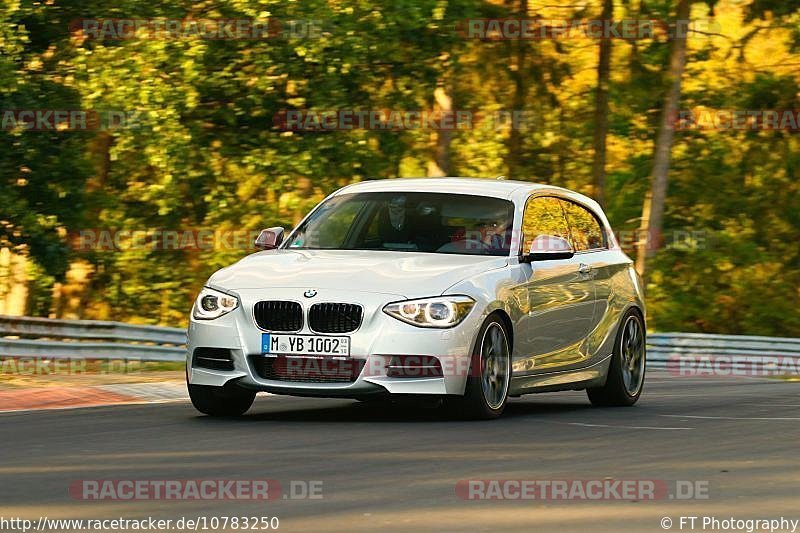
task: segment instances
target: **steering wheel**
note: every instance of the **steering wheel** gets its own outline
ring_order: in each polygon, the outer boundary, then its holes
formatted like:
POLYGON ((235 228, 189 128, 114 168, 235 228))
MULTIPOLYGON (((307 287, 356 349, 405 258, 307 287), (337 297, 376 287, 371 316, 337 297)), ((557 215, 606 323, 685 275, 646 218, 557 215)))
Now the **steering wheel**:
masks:
POLYGON ((491 250, 491 247, 482 241, 473 239, 463 239, 461 240, 447 243, 443 245, 436 250, 438 252, 458 252, 466 250, 474 250, 487 251, 491 250))

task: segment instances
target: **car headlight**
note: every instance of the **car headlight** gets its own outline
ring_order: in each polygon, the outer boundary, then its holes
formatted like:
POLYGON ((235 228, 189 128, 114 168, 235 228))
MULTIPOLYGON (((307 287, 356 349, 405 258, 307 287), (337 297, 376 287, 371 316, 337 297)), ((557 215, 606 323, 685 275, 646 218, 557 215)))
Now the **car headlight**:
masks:
POLYGON ((193 310, 193 318, 201 320, 209 320, 218 318, 232 311, 237 307, 239 302, 237 297, 205 286, 201 291, 196 300, 193 310))
POLYGON ((419 299, 390 303, 383 308, 384 312, 397 319, 416 326, 431 328, 447 328, 455 326, 466 317, 476 302, 468 296, 442 296, 440 297, 419 299))

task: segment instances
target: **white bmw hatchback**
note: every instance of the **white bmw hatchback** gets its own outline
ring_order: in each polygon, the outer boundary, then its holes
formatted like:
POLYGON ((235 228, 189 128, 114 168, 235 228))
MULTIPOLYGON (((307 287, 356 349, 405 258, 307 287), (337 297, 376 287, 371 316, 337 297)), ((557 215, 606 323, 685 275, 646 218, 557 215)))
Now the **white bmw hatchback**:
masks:
POLYGON ((255 244, 263 249, 212 275, 194 303, 188 331, 187 382, 194 407, 208 415, 233 416, 246 412, 258 391, 291 395, 364 399, 409 396, 441 398, 459 413, 472 418, 492 418, 501 415, 509 397, 538 392, 585 389, 593 405, 633 405, 641 394, 645 372, 645 308, 642 286, 630 260, 620 248, 599 205, 583 195, 554 187, 523 182, 454 178, 367 181, 341 188, 323 201, 285 238, 283 228, 264 229, 255 244))

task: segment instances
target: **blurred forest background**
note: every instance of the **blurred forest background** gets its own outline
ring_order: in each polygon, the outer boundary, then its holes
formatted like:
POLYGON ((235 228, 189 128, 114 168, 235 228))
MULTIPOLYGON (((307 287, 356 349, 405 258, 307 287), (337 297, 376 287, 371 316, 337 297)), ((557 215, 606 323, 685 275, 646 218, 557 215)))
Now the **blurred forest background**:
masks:
POLYGON ((673 129, 671 117, 679 110, 800 110, 800 3, 796 0, 584 0, 565 3, 528 0, 313 0, 291 1, 251 0, 3 0, 0 6, 0 109, 86 109, 136 112, 136 126, 82 131, 31 131, 0 128, 0 313, 182 325, 198 288, 213 271, 251 252, 237 247, 196 250, 79 250, 70 244, 70 235, 85 229, 252 230, 279 225, 292 226, 326 194, 353 181, 428 175, 497 176, 564 186, 600 198, 616 231, 664 235, 662 246, 625 244, 647 279, 650 325, 661 331, 691 331, 800 336, 800 130, 673 129), (409 130, 283 131, 274 125, 275 114, 288 109, 352 109, 525 111, 536 119, 520 128, 479 128, 451 131, 409 130), (92 39, 69 25, 80 18, 166 18, 315 20, 321 24, 322 35, 251 40, 163 39, 92 39), (466 40, 455 27, 468 18, 704 20, 686 38, 600 39, 577 37, 531 40, 466 40))

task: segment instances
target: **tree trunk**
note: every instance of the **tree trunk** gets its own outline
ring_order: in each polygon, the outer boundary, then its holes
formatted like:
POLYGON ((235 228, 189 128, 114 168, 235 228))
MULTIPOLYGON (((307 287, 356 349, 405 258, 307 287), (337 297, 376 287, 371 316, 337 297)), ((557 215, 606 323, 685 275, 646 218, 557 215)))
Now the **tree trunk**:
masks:
MULTIPOLYGON (((525 71, 527 60, 527 42, 523 39, 515 40, 516 52, 512 67, 512 78, 514 82, 514 91, 511 114, 512 118, 515 113, 523 111, 527 97, 528 87, 525 71)), ((521 162, 522 140, 520 128, 516 121, 512 119, 508 142, 507 177, 511 179, 519 179, 519 169, 521 162)), ((518 15, 520 19, 528 19, 528 0, 520 0, 518 15)))
MULTIPOLYGON (((54 318, 61 318, 96 319, 101 318, 93 313, 86 315, 90 302, 96 301, 96 296, 106 291, 106 280, 96 275, 102 262, 94 259, 87 274, 87 279, 82 288, 77 300, 69 298, 70 284, 66 279, 62 282, 54 284, 52 294, 51 313, 54 318)), ((96 169, 94 175, 86 182, 86 191, 91 195, 104 195, 109 186, 112 163, 111 151, 115 143, 115 138, 109 131, 100 131, 90 145, 90 152, 96 169)), ((102 213, 104 201, 94 201, 89 204, 86 215, 88 220, 100 221, 102 213)), ((67 273, 74 270, 82 271, 86 265, 82 260, 71 260, 67 273)))
POLYGON ((0 314, 16 316, 25 315, 28 308, 28 292, 27 258, 21 253, 16 253, 7 247, 1 247, 0 252, 0 270, 2 285, 0 289, 0 314))
MULTIPOLYGON (((450 175, 451 170, 450 165, 450 145, 452 137, 452 131, 446 128, 440 128, 434 134, 434 152, 432 161, 429 164, 428 175, 432 177, 440 177, 450 175)), ((437 111, 443 116, 453 114, 452 99, 449 92, 446 88, 445 82, 441 82, 434 91, 434 100, 437 111)))
POLYGON ((659 130, 655 141, 651 188, 649 196, 645 198, 637 245, 636 268, 643 277, 646 271, 647 262, 661 245, 663 218, 668 181, 668 175, 674 130, 674 120, 677 114, 681 90, 681 80, 685 65, 686 47, 686 29, 684 25, 690 14, 690 0, 679 0, 676 15, 675 33, 672 42, 668 78, 670 85, 663 108, 659 130))
MULTIPOLYGON (((593 193, 595 200, 604 206, 606 175, 605 171, 606 157, 606 140, 608 128, 609 100, 608 90, 610 73, 610 64, 612 48, 612 39, 600 39, 599 52, 597 87, 595 97, 593 144, 593 163, 592 167, 593 193)), ((604 0, 601 15, 601 20, 608 21, 613 17, 613 0, 604 0)))

